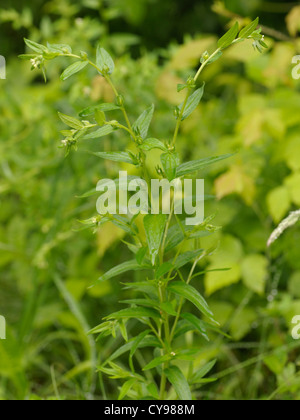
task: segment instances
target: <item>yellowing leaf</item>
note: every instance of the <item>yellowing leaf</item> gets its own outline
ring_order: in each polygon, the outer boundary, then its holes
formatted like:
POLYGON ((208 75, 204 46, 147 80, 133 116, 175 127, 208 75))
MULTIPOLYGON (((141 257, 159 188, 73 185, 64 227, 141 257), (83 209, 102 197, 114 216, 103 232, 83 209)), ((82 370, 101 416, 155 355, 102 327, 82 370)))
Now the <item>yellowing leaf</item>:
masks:
POLYGON ((265 78, 266 85, 271 88, 274 88, 278 86, 278 84, 285 84, 290 86, 291 74, 288 70, 291 65, 291 59, 295 54, 295 50, 293 44, 281 43, 276 43, 273 50, 270 55, 270 59, 267 66, 263 72, 263 75, 265 78))
POLYGON ((240 195, 244 200, 246 204, 251 205, 254 199, 256 191, 255 184, 252 178, 245 174, 241 166, 233 166, 228 172, 220 176, 215 182, 215 189, 218 200, 224 197, 234 193, 240 195))
POLYGON ((247 40, 242 43, 238 43, 234 45, 225 52, 225 57, 231 59, 243 62, 248 62, 256 58, 257 58, 257 53, 253 48, 252 46, 253 40, 247 40))
POLYGON ((173 71, 165 70, 160 76, 157 81, 155 90, 158 98, 165 100, 174 105, 178 105, 183 102, 186 96, 186 90, 179 93, 177 91, 177 85, 184 83, 183 79, 179 78, 178 76, 174 75, 173 71))
POLYGON ((98 230, 97 242, 98 248, 98 255, 102 258, 107 250, 115 243, 121 241, 119 240, 123 239, 126 233, 121 229, 111 223, 108 223, 104 225, 98 230))
POLYGON ((259 295, 263 295, 265 290, 266 281, 268 272, 268 262, 266 258, 262 255, 258 254, 255 254, 246 256, 241 265, 242 273, 242 277, 245 285, 251 290, 259 294, 259 295))
POLYGON ((231 335, 234 340, 238 341, 242 339, 251 331, 253 322, 255 322, 257 318, 257 316, 256 312, 252 309, 248 308, 244 308, 242 311, 238 311, 234 317, 231 323, 230 332, 231 335))
POLYGON ((114 102, 115 98, 114 92, 106 80, 106 79, 101 76, 97 76, 93 79, 92 84, 92 88, 90 92, 90 96, 92 100, 92 101, 97 102, 100 100, 103 102, 107 102, 108 103, 114 102))
POLYGON ((290 198, 295 205, 300 206, 300 173, 296 173, 292 175, 285 179, 285 184, 287 188, 289 195, 290 198))
POLYGON ((196 40, 192 40, 188 42, 184 45, 178 48, 170 63, 169 68, 176 70, 180 70, 190 68, 195 66, 199 61, 199 52, 212 49, 210 48, 215 45, 216 38, 212 36, 205 38, 196 40))
POLYGON ((295 135, 295 136, 289 139, 286 146, 285 155, 285 160, 287 164, 291 170, 296 171, 300 170, 300 139, 298 135, 295 135))
POLYGON ((286 18, 287 26, 289 32, 292 37, 294 37, 298 34, 297 33, 300 28, 300 6, 297 6, 293 8, 292 9, 289 13, 286 18))
MULTIPOLYGON (((205 277, 205 290, 207 295, 209 296, 219 290, 226 287, 239 282, 241 277, 241 270, 239 265, 237 264, 231 266, 229 271, 224 271, 219 272, 215 271, 207 273, 205 277)), ((209 265, 208 270, 214 270, 220 268, 220 264, 216 265, 209 265)))
POLYGON ((241 241, 233 236, 229 235, 222 235, 220 242, 219 250, 210 257, 210 262, 215 265, 219 264, 220 269, 223 263, 222 268, 226 267, 230 268, 234 264, 239 263, 243 257, 243 247, 241 241))
POLYGON ((262 136, 264 120, 264 116, 260 110, 255 110, 248 114, 247 114, 241 118, 237 125, 238 132, 240 133, 244 141, 245 146, 250 146, 260 140, 262 136))
POLYGON ((272 190, 267 197, 267 204, 269 212, 273 219, 275 223, 279 223, 287 213, 289 209, 291 204, 290 199, 290 195, 288 190, 285 186, 281 186, 272 190))
POLYGON ((240 281, 241 275, 240 262, 243 257, 243 248, 241 242, 237 239, 230 235, 224 235, 222 238, 220 247, 218 251, 210 257, 211 264, 209 265, 208 270, 213 270, 223 268, 230 268, 230 270, 226 271, 207 272, 205 276, 205 289, 207 294, 210 295, 218 290, 236 283, 240 281))

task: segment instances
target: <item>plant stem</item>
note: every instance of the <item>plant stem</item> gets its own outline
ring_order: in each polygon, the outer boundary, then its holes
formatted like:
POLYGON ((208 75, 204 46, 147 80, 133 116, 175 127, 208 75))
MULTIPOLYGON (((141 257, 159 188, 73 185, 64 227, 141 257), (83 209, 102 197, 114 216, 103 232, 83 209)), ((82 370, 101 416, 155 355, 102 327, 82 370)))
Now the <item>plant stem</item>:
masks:
MULTIPOLYGON (((171 332, 170 338, 171 342, 172 342, 175 332, 178 322, 180 318, 181 313, 184 301, 184 298, 181 298, 178 309, 176 318, 175 319, 171 332)), ((206 254, 204 251, 201 256, 196 259, 189 274, 186 284, 188 284, 191 282, 193 275, 198 263, 206 254)))
MULTIPOLYGON (((178 118, 177 116, 177 121, 175 130, 173 138, 171 145, 174 147, 179 133, 180 127, 186 106, 191 93, 192 88, 188 88, 188 91, 180 112, 178 118)), ((219 47, 215 52, 208 57, 201 65, 193 79, 195 83, 196 83, 200 75, 204 69, 211 59, 213 59, 220 51, 219 47)))

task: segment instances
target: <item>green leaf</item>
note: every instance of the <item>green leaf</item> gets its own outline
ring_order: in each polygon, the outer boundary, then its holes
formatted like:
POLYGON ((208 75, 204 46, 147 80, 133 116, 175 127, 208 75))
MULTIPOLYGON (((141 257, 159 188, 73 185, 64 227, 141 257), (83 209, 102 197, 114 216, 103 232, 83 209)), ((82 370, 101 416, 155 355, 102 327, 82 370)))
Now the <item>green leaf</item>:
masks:
POLYGON ((67 44, 53 44, 47 43, 48 50, 51 52, 63 54, 68 53, 68 54, 72 54, 72 47, 67 44))
POLYGON ((86 140, 100 138, 110 134, 116 130, 112 127, 107 125, 97 130, 87 134, 82 137, 83 140, 86 140))
POLYGON ((163 237, 165 229, 166 221, 166 215, 147 215, 144 219, 144 226, 146 234, 148 246, 149 246, 149 251, 152 265, 155 265, 156 258, 158 255, 160 247, 163 237))
POLYGON ((197 258, 202 254, 203 254, 203 249, 199 249, 197 250, 191 251, 187 251, 187 252, 180 255, 179 256, 174 264, 174 269, 178 270, 179 269, 190 262, 197 258))
POLYGON ((77 130, 80 130, 84 128, 84 126, 82 122, 75 118, 58 112, 59 117, 64 124, 68 125, 68 126, 77 130))
POLYGON ((138 163, 134 161, 133 160, 131 156, 128 152, 89 152, 93 155, 101 158, 104 159, 117 162, 129 163, 130 164, 135 165, 138 163))
POLYGON ((143 368, 143 371, 145 371, 153 369, 167 362, 173 358, 172 355, 168 354, 167 355, 161 356, 154 359, 148 364, 143 368))
POLYGON ((148 132, 153 116, 154 112, 154 105, 151 106, 151 107, 144 111, 141 115, 133 125, 133 128, 134 132, 141 136, 144 140, 147 136, 148 132))
POLYGON ((95 115, 93 114, 97 111, 109 112, 110 111, 119 110, 120 108, 119 106, 111 103, 104 103, 96 106, 88 107, 80 111, 79 115, 81 118, 90 116, 91 115, 95 115))
POLYGON ((218 48, 223 49, 224 49, 231 45, 236 38, 237 35, 239 31, 239 25, 237 21, 233 26, 218 42, 218 48))
POLYGON ((137 336, 134 340, 132 347, 130 351, 130 358, 134 358, 133 357, 136 351, 139 347, 140 344, 144 339, 147 335, 151 333, 151 330, 149 329, 145 331, 144 331, 137 336))
POLYGON ((136 378, 132 378, 124 383, 120 391, 120 393, 118 399, 119 400, 123 400, 127 395, 129 391, 130 391, 134 384, 136 384, 137 380, 136 378))
POLYGON ((198 308, 200 312, 210 319, 210 320, 215 322, 213 318, 213 314, 209 308, 208 304, 198 291, 192 286, 182 282, 172 282, 168 287, 169 291, 177 295, 186 299, 192 303, 198 308))
POLYGON ((119 322, 119 326, 121 334, 125 341, 128 342, 128 336, 125 322, 122 320, 123 321, 119 322))
POLYGON ((161 318, 160 314, 155 310, 150 308, 147 308, 138 307, 134 308, 129 308, 121 310, 112 314, 105 318, 109 320, 114 319, 134 318, 136 319, 145 317, 150 318, 161 318))
MULTIPOLYGON (((130 340, 130 341, 119 348, 106 360, 106 363, 117 359, 124 354, 132 349, 133 345, 134 345, 135 339, 130 340)), ((140 343, 138 347, 139 348, 144 348, 148 347, 161 348, 161 344, 159 340, 156 338, 152 336, 148 336, 143 339, 140 343)))
POLYGON ((174 266, 173 266, 172 262, 165 262, 157 269, 156 274, 156 278, 158 278, 158 279, 162 277, 166 274, 170 272, 170 270, 172 270, 174 266))
POLYGON ((123 304, 142 306, 149 307, 157 309, 159 309, 159 302, 154 300, 146 299, 138 298, 140 299, 133 299, 123 300, 119 303, 125 303, 123 304))
POLYGON ((212 157, 189 162, 182 164, 178 166, 176 176, 179 177, 190 174, 196 171, 201 170, 213 164, 218 162, 229 158, 233 156, 235 154, 226 154, 216 157, 212 157))
POLYGON ((247 38, 252 35, 252 33, 256 30, 259 23, 259 17, 257 17, 254 21, 249 24, 244 28, 240 31, 239 36, 239 38, 247 38))
POLYGON ((99 46, 97 47, 96 62, 98 69, 99 67, 100 73, 103 77, 107 74, 109 74, 109 75, 113 73, 115 67, 114 62, 112 58, 108 52, 104 49, 99 46))
MULTIPOLYGON (((286 186, 279 186, 269 192, 266 197, 267 206, 270 214, 272 217, 275 223, 279 223, 287 213, 291 206, 291 199, 289 191, 286 186)), ((299 183, 296 187, 299 188, 299 183)))
POLYGON ((184 90, 184 89, 188 88, 188 85, 186 84, 178 84, 177 87, 177 91, 178 93, 184 90))
POLYGON ((106 281, 117 276, 125 273, 129 271, 136 271, 150 268, 146 266, 142 266, 137 263, 136 260, 131 260, 133 261, 128 261, 124 263, 114 267, 98 279, 98 280, 95 284, 97 283, 106 281))
POLYGON ((173 306, 171 302, 163 302, 165 303, 161 303, 160 308, 169 315, 177 317, 175 316, 177 316, 177 312, 175 311, 173 306))
POLYGON ((143 262, 145 258, 146 254, 148 250, 148 248, 147 247, 143 247, 141 248, 140 248, 136 254, 136 259, 139 265, 140 263, 140 266, 143 262))
POLYGON ((135 377, 135 380, 139 379, 143 379, 142 377, 138 375, 131 372, 127 371, 121 367, 112 362, 109 362, 109 366, 112 368, 106 368, 102 366, 98 366, 98 371, 100 371, 110 376, 111 379, 125 379, 135 377))
POLYGON ((168 230, 168 232, 166 244, 165 252, 167 253, 169 252, 182 242, 185 238, 185 236, 182 229, 181 228, 178 224, 174 225, 168 230))
POLYGON ((86 61, 79 61, 71 65, 63 72, 61 76, 61 80, 64 81, 66 80, 73 75, 79 72, 83 69, 88 65, 88 62, 86 61))
POLYGON ((246 256, 243 260, 241 264, 242 275, 244 284, 248 287, 248 289, 253 291, 262 296, 263 296, 265 291, 267 278, 268 278, 268 269, 269 263, 266 257, 260 254, 252 254, 246 256))
POLYGON ((190 313, 183 313, 181 317, 187 321, 198 331, 199 331, 202 336, 208 341, 209 341, 209 339, 206 332, 205 324, 198 318, 194 315, 190 313))
POLYGON ((112 323, 110 322, 104 322, 90 330, 88 333, 89 335, 98 334, 104 331, 112 329, 111 328, 112 323))
POLYGON ((173 386, 180 400, 192 400, 192 397, 190 389, 187 381, 185 377, 181 371, 177 366, 172 366, 166 369, 165 368, 165 373, 169 381, 173 386))
POLYGON ((214 360, 208 363, 198 370, 193 376, 191 382, 193 384, 201 383, 204 377, 212 370, 215 365, 217 361, 217 359, 214 360))
POLYGON ((159 140, 154 138, 148 138, 150 139, 146 139, 139 147, 144 151, 149 151, 153 149, 159 149, 165 151, 167 151, 167 149, 165 145, 159 140))
POLYGON ((25 38, 24 37, 25 44, 31 49, 36 52, 42 54, 40 53, 46 52, 48 51, 46 47, 43 45, 37 43, 33 41, 29 40, 25 38))
POLYGON ((158 389, 156 384, 152 382, 148 386, 147 384, 147 389, 149 393, 154 399, 159 400, 159 394, 158 389))
POLYGON ((18 55, 18 59, 19 58, 23 60, 30 60, 36 58, 37 55, 35 54, 20 54, 22 55, 18 55))
POLYGON ((214 55, 207 63, 207 64, 211 64, 215 62, 222 57, 223 54, 222 51, 220 51, 214 55))
POLYGON ((144 282, 124 283, 125 289, 132 289, 138 292, 140 292, 156 298, 157 296, 157 287, 152 284, 148 281, 146 281, 144 282))
POLYGON ((176 177, 176 173, 180 160, 179 162, 179 157, 178 153, 165 153, 160 156, 160 157, 163 168, 165 173, 168 180, 171 181, 176 177))
MULTIPOLYGON (((189 98, 186 105, 181 119, 182 121, 189 117, 192 113, 198 106, 203 96, 204 92, 205 83, 203 83, 202 87, 196 90, 189 98)), ((179 111, 181 111, 183 106, 183 102, 179 107, 179 111)))

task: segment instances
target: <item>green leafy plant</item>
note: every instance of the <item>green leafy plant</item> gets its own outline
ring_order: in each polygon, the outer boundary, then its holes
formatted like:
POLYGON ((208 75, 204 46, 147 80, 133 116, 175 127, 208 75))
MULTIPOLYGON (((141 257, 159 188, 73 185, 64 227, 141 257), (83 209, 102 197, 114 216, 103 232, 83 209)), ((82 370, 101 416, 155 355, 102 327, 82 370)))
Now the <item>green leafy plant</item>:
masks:
MULTIPOLYGON (((96 216, 82 222, 86 227, 97 228, 109 222, 124 230, 130 239, 127 246, 134 255, 133 259, 116 266, 100 277, 97 284, 131 271, 145 272, 145 280, 137 282, 126 282, 125 288, 134 292, 137 297, 123 302, 127 307, 106 317, 102 323, 89 333, 98 335, 100 340, 109 336, 116 337, 121 335, 126 342, 98 366, 100 373, 123 382, 119 398, 129 397, 135 399, 147 398, 162 399, 176 397, 183 400, 191 400, 198 386, 215 378, 204 378, 214 367, 215 361, 195 370, 193 361, 201 349, 191 347, 183 340, 187 333, 192 332, 209 341, 209 331, 222 333, 207 302, 193 284, 194 280, 198 275, 197 268, 200 261, 213 253, 214 249, 200 249, 197 240, 216 231, 220 228, 211 224, 212 215, 196 226, 188 226, 174 213, 174 197, 172 197, 171 213, 168 217, 164 214, 128 217, 121 214, 96 216), (139 350, 147 347, 153 349, 154 357, 149 361, 145 361, 139 350), (131 337, 131 323, 141 323, 141 332, 131 337), (197 309, 197 315, 185 311, 187 301, 197 309), (191 264, 188 276, 184 277, 182 269, 191 264), (129 353, 127 367, 120 359, 129 353)), ((175 108, 175 131, 169 142, 149 137, 148 133, 154 113, 154 105, 148 107, 132 125, 124 97, 119 93, 111 77, 115 69, 114 61, 107 51, 98 45, 95 62, 90 59, 87 53, 74 54, 70 46, 62 44, 49 44, 45 46, 26 39, 26 44, 34 53, 20 56, 31 61, 32 69, 40 68, 46 81, 46 63, 58 57, 67 57, 77 60, 63 71, 61 79, 66 80, 90 65, 104 78, 114 93, 116 99, 115 103, 104 103, 82 110, 78 118, 60 113, 59 117, 68 128, 62 131, 63 136, 62 145, 66 150, 66 155, 80 143, 88 139, 99 139, 119 130, 129 137, 135 148, 134 152, 130 150, 93 153, 99 158, 132 166, 149 185, 151 177, 147 164, 148 154, 154 149, 161 150, 160 161, 156 168, 157 178, 172 180, 188 176, 230 156, 229 154, 182 163, 176 147, 181 125, 197 108, 204 94, 204 82, 198 87, 200 77, 204 69, 221 57, 225 49, 246 39, 252 39, 254 47, 260 51, 266 47, 257 19, 241 30, 237 22, 218 42, 217 48, 213 53, 203 52, 200 61, 201 65, 195 75, 188 78, 185 84, 178 84, 178 92, 186 90, 186 96, 181 105, 175 108), (108 118, 111 111, 124 117, 120 120, 108 118)), ((85 194, 91 195, 94 191, 85 194)))

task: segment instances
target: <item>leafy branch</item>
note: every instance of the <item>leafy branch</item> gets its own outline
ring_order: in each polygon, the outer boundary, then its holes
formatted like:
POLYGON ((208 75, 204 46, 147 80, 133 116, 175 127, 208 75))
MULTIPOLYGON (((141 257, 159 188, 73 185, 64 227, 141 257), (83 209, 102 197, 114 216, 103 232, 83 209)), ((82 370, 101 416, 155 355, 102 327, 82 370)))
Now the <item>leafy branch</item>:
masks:
MULTIPOLYGON (((138 399, 147 397, 165 399, 168 392, 174 390, 179 399, 192 399, 192 394, 207 373, 213 368, 215 361, 195 372, 193 362, 200 349, 177 348, 177 341, 190 331, 208 340, 208 331, 219 332, 218 325, 205 299, 191 283, 199 273, 195 273, 199 262, 213 251, 197 249, 197 240, 205 233, 209 235, 220 228, 211 224, 212 216, 193 227, 185 225, 175 214, 175 200, 172 196, 169 218, 164 214, 142 216, 141 206, 136 205, 136 214, 130 216, 119 213, 98 215, 82 222, 85 228, 97 229, 104 224, 110 222, 122 229, 133 241, 126 245, 134 255, 133 259, 114 267, 98 279, 97 284, 136 270, 151 273, 141 282, 132 282, 124 284, 125 289, 135 290, 139 297, 125 302, 129 307, 106 317, 103 322, 90 332, 102 339, 110 335, 123 337, 125 344, 100 365, 98 370, 112 378, 124 381, 119 398, 129 397, 138 399), (154 358, 137 372, 133 362, 140 348, 154 348, 154 358), (127 326, 134 318, 147 329, 130 337, 127 326), (205 320, 191 313, 182 313, 186 302, 193 306, 205 320), (188 375, 175 364, 181 360, 190 362, 188 375), (128 368, 114 362, 128 352, 128 368), (184 247, 191 239, 195 240, 195 249, 185 252, 184 247), (182 275, 181 270, 191 264, 187 279, 182 275), (140 217, 143 228, 135 222, 140 217), (153 382, 153 377, 160 381, 153 382)), ((96 61, 91 61, 85 51, 74 55, 70 46, 62 44, 49 44, 45 46, 25 39, 26 44, 34 53, 20 56, 31 61, 32 69, 41 68, 46 81, 45 65, 48 61, 60 57, 66 57, 78 60, 63 71, 61 77, 63 81, 78 73, 90 65, 105 79, 114 92, 116 103, 102 104, 83 109, 77 118, 59 113, 59 117, 69 129, 61 131, 65 138, 62 142, 67 154, 82 140, 102 138, 118 130, 125 132, 136 145, 137 154, 130 151, 98 152, 92 154, 98 158, 132 165, 141 169, 142 180, 150 185, 150 177, 146 165, 147 154, 154 149, 161 150, 160 163, 157 167, 157 174, 160 180, 167 179, 171 181, 177 178, 184 177, 231 156, 226 155, 202 159, 181 164, 176 145, 181 125, 197 108, 204 94, 205 83, 197 90, 197 83, 205 67, 219 59, 227 48, 246 39, 252 39, 254 48, 260 52, 267 47, 256 19, 241 30, 237 22, 219 41, 216 50, 212 53, 204 52, 201 57, 200 66, 194 77, 189 77, 185 84, 178 85, 178 91, 187 90, 185 101, 175 109, 176 124, 173 137, 167 142, 147 136, 154 113, 154 105, 149 106, 132 125, 123 98, 119 93, 111 77, 116 66, 109 53, 102 46, 97 46, 96 61), (122 111, 125 123, 107 119, 107 112, 122 111)), ((115 180, 115 189, 122 190, 123 186, 115 180)), ((92 196, 96 191, 89 191, 84 197, 92 196)))

